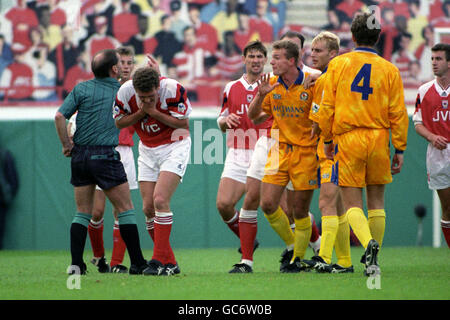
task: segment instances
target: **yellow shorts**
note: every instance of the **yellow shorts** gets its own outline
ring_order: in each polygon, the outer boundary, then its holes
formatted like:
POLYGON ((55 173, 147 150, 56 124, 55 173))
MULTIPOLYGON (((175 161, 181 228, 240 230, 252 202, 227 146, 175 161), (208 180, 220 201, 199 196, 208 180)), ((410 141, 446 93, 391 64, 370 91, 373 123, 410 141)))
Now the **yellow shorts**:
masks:
POLYGON ((389 130, 383 129, 373 129, 359 128, 335 137, 335 143, 337 143, 336 162, 338 180, 339 186, 358 187, 362 188, 367 185, 382 184, 387 184, 392 182, 389 140, 390 139, 389 130))
POLYGON ((279 142, 281 143, 275 143, 269 152, 268 159, 265 168, 265 174, 262 180, 263 182, 268 183, 285 186, 291 181, 294 190, 312 190, 318 188, 318 162, 316 154, 317 147, 302 147, 279 142))
POLYGON ((334 183, 338 185, 336 168, 334 160, 327 159, 324 153, 324 149, 323 138, 321 138, 318 145, 317 149, 317 153, 319 160, 319 176, 318 174, 319 179, 318 184, 319 186, 324 183, 334 183))

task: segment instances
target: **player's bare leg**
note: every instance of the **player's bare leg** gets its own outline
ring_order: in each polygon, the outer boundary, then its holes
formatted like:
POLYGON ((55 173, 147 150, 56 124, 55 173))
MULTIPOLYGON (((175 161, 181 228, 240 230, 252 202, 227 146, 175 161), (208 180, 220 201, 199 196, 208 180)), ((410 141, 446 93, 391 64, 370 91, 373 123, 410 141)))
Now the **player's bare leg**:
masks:
POLYGON ((234 234, 239 238, 239 213, 235 207, 237 203, 245 193, 245 184, 242 183, 230 178, 225 177, 220 180, 218 191, 217 193, 216 206, 223 220, 234 234))
POLYGON ((153 198, 154 190, 157 182, 145 181, 139 181, 139 187, 141 195, 142 201, 142 209, 145 216, 146 222, 146 228, 153 242, 154 240, 154 225, 155 211, 153 198))

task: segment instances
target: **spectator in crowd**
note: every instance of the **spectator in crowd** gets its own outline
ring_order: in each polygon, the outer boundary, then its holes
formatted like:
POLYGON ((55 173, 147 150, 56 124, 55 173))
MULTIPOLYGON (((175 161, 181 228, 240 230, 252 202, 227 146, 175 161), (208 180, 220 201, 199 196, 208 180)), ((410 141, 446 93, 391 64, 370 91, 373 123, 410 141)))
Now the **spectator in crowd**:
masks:
POLYGON ((43 39, 43 35, 41 30, 38 26, 34 28, 30 29, 29 38, 31 40, 31 44, 27 49, 25 55, 26 62, 27 61, 33 61, 33 55, 36 50, 43 44, 44 44, 43 39))
MULTIPOLYGON (((187 26, 184 31, 184 41, 183 50, 177 53, 174 57, 173 61, 175 77, 185 86, 188 91, 189 98, 196 102, 198 99, 199 93, 198 84, 204 82, 208 75, 208 68, 212 66, 214 63, 209 61, 215 61, 215 57, 208 51, 207 51, 197 44, 195 29, 191 26, 187 26)), ((168 70, 168 74, 173 75, 168 70)))
MULTIPOLYGON (((411 35, 411 40, 412 38, 412 34, 408 33, 407 28, 407 19, 405 16, 399 15, 394 18, 396 30, 397 30, 397 34, 394 38, 394 52, 395 52, 399 49, 400 45, 401 38, 403 34, 407 33, 411 35)), ((411 41, 409 41, 408 50, 410 50, 410 45, 411 41)))
POLYGON ((85 45, 92 58, 95 54, 97 52, 104 49, 115 49, 121 45, 118 40, 111 36, 107 35, 107 29, 108 27, 107 22, 107 18, 104 16, 98 16, 95 18, 96 32, 87 39, 85 45))
POLYGON ((421 72, 419 77, 423 82, 430 81, 434 76, 432 71, 431 56, 431 49, 434 44, 434 28, 430 25, 426 25, 422 30, 422 35, 423 41, 414 52, 415 58, 420 62, 421 68, 421 72))
POLYGON ((405 89, 406 88, 412 88, 416 89, 424 83, 420 78, 421 69, 420 62, 416 60, 414 60, 409 62, 408 69, 408 76, 404 79, 403 80, 405 89))
POLYGON ((450 0, 444 0, 442 4, 442 9, 443 15, 435 18, 436 19, 431 20, 431 25, 435 28, 440 27, 444 28, 446 27, 450 27, 450 0))
POLYGON ((78 49, 80 49, 80 53, 77 59, 77 64, 71 67, 68 71, 65 77, 63 87, 63 99, 71 92, 75 85, 83 81, 89 80, 93 78, 93 74, 90 68, 90 54, 87 48, 82 47, 78 49))
POLYGON ((131 12, 131 0, 120 0, 120 6, 122 7, 118 8, 119 13, 115 14, 112 19, 112 23, 113 35, 119 42, 123 43, 127 43, 134 34, 138 33, 138 19, 137 15, 131 12))
POLYGON ((51 24, 51 19, 50 10, 49 6, 45 5, 38 6, 38 13, 39 27, 42 33, 43 37, 43 41, 48 45, 50 50, 53 50, 62 40, 61 28, 59 25, 51 24))
POLYGON ((327 10, 327 19, 328 23, 321 28, 324 30, 328 30, 326 31, 334 32, 340 29, 340 25, 343 18, 343 16, 347 16, 342 11, 335 9, 331 9, 327 10))
POLYGON ((250 28, 250 19, 249 15, 247 11, 244 10, 238 14, 239 27, 238 29, 234 31, 234 40, 236 44, 242 52, 247 44, 251 41, 256 40, 257 34, 254 33, 250 28))
POLYGON ((48 4, 50 11, 50 23, 53 25, 57 25, 61 27, 62 28, 66 25, 67 19, 67 17, 65 11, 59 7, 58 6, 60 0, 46 0, 47 5, 48 4))
POLYGON ((149 18, 145 15, 142 14, 138 16, 138 33, 133 36, 126 45, 132 46, 135 50, 135 57, 137 64, 144 58, 146 54, 153 54, 155 49, 158 44, 155 37, 147 36, 148 24, 148 20, 149 18))
POLYGON ((162 29, 161 21, 161 17, 169 13, 161 9, 161 5, 160 0, 135 0, 134 2, 140 7, 141 13, 146 15, 150 18, 147 33, 148 36, 153 36, 162 29))
POLYGON ((258 33, 258 39, 266 45, 273 41, 273 39, 277 37, 278 31, 280 30, 278 22, 278 18, 274 18, 274 17, 269 10, 269 0, 258 0, 256 8, 256 15, 251 16, 249 23, 250 30, 254 31, 258 33))
POLYGON ((72 41, 73 30, 71 26, 66 25, 62 29, 62 34, 63 40, 54 50, 50 52, 48 58, 51 62, 55 64, 57 72, 57 85, 62 85, 64 81, 65 76, 68 70, 77 63, 78 50, 72 41))
POLYGON ((10 21, 13 27, 13 43, 17 43, 21 44, 25 47, 31 46, 31 41, 29 38, 29 33, 30 29, 38 26, 39 22, 36 14, 33 10, 28 8, 25 0, 16 0, 16 6, 11 8, 5 15, 6 19, 10 21))
POLYGON ((171 17, 168 15, 163 15, 161 18, 161 23, 162 29, 158 32, 154 36, 157 42, 157 45, 153 54, 154 57, 158 59, 167 67, 172 67, 172 60, 176 53, 182 49, 182 44, 177 40, 173 31, 171 31, 171 17))
POLYGON ((34 52, 33 56, 34 60, 32 64, 33 72, 33 85, 36 89, 33 91, 32 98, 36 101, 53 101, 57 100, 56 87, 55 89, 57 76, 55 64, 48 60, 48 46, 45 44, 43 44, 34 52), (40 89, 38 87, 52 87, 54 88, 40 89))
POLYGON ((394 37, 397 36, 397 30, 395 24, 395 16, 394 12, 393 7, 386 7, 381 10, 381 33, 378 41, 376 45, 377 50, 383 58, 391 62, 391 58, 394 48, 394 37))
POLYGON ((212 68, 211 73, 219 79, 224 81, 224 85, 231 80, 235 80, 242 76, 244 67, 244 63, 242 57, 242 51, 235 42, 234 38, 234 34, 231 30, 224 33, 224 42, 220 49, 216 52, 217 64, 212 68))
MULTIPOLYGON (((225 1, 221 0, 213 0, 201 7, 200 17, 201 21, 202 21, 206 23, 210 23, 213 18, 221 11, 225 11, 226 9, 225 1)), ((189 1, 191 5, 199 6, 199 1, 189 1)))
POLYGON ((269 3, 270 4, 269 9, 271 12, 275 11, 278 17, 278 32, 276 36, 280 33, 280 30, 284 27, 286 18, 286 15, 287 5, 285 0, 270 0, 269 3))
POLYGON ((343 0, 341 3, 337 4, 336 9, 337 9, 343 12, 347 15, 347 17, 352 19, 355 13, 363 8, 364 4, 362 1, 356 0, 343 0))
POLYGON ((7 43, 3 34, 0 34, 0 79, 5 68, 7 68, 13 61, 13 54, 11 50, 10 44, 7 43))
POLYGON ((177 53, 174 57, 173 62, 176 67, 177 78, 181 80, 181 82, 185 81, 188 82, 193 80, 197 78, 201 78, 207 75, 206 74, 205 59, 211 56, 210 52, 205 50, 200 46, 198 45, 195 30, 192 26, 187 26, 184 31, 184 39, 183 50, 177 53))
POLYGON ((217 32, 219 43, 223 43, 223 35, 225 31, 232 31, 236 30, 239 26, 237 9, 238 5, 238 0, 228 0, 226 3, 226 9, 218 12, 209 23, 217 30, 217 32))
POLYGON ((445 16, 443 9, 444 0, 428 0, 429 9, 428 20, 430 24, 433 20, 434 20, 439 18, 445 16))
POLYGON ((11 48, 14 55, 14 60, 3 72, 0 81, 0 87, 4 88, 1 93, 4 99, 11 101, 20 101, 29 100, 33 92, 33 69, 26 63, 25 57, 26 47, 20 43, 14 43, 11 48))
POLYGON ((12 44, 13 42, 13 27, 11 21, 5 17, 5 13, 4 12, 0 12, 0 34, 3 35, 4 39, 7 43, 12 44))
POLYGON ((407 31, 412 34, 412 38, 410 46, 410 51, 414 52, 420 44, 422 40, 422 36, 421 33, 423 28, 428 25, 428 21, 426 16, 421 11, 421 4, 420 0, 410 0, 409 4, 410 16, 407 23, 408 24, 407 31))
MULTIPOLYGON (((442 10, 444 14, 443 15, 432 20, 431 21, 431 25, 435 28, 450 28, 450 0, 446 0, 442 2, 442 10)), ((448 33, 444 33, 441 37, 440 42, 445 43, 450 43, 450 34, 448 33)))
POLYGON ((96 21, 97 17, 102 16, 106 17, 106 23, 107 27, 106 34, 113 36, 113 29, 112 22, 114 14, 117 8, 111 0, 106 0, 102 1, 92 0, 97 2, 92 6, 92 12, 86 14, 86 18, 88 22, 88 35, 91 36, 92 34, 97 32, 97 28, 96 21))
POLYGON ((182 2, 179 0, 173 0, 171 1, 170 2, 170 10, 172 18, 171 29, 174 33, 178 41, 181 42, 183 41, 183 31, 185 27, 189 25, 189 19, 187 16, 187 14, 183 16, 182 9, 182 2))
POLYGON ((391 62, 396 65, 400 72, 402 79, 406 79, 409 74, 409 63, 415 60, 414 55, 408 50, 412 35, 406 32, 402 32, 397 39, 399 39, 399 47, 397 51, 393 54, 391 62))
POLYGON ((195 30, 197 40, 197 44, 206 50, 211 52, 215 52, 218 47, 218 35, 217 31, 213 26, 208 23, 203 22, 200 18, 200 11, 199 6, 195 4, 188 5, 188 14, 190 22, 195 30))

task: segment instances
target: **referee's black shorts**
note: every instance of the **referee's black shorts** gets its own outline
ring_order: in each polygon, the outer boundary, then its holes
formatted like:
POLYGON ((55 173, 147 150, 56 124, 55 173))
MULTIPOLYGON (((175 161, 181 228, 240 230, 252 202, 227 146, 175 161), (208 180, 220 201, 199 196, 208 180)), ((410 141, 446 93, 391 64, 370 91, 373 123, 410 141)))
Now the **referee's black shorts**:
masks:
POLYGON ((99 186, 101 189, 106 190, 121 184, 127 182, 127 176, 122 163, 120 160, 120 154, 116 150, 114 146, 87 146, 75 145, 72 150, 71 161, 71 184, 76 187, 94 184, 99 186))

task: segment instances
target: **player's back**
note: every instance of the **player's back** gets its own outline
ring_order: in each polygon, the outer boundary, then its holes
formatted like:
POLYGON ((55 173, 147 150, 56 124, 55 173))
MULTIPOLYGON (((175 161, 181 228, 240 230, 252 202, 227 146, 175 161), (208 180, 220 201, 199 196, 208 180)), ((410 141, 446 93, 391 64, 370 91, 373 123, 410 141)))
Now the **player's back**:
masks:
POLYGON ((333 129, 333 134, 340 134, 355 128, 390 128, 390 114, 400 112, 405 108, 404 101, 403 87, 398 68, 388 61, 378 55, 374 50, 367 48, 358 48, 351 52, 334 58, 330 63, 327 73, 327 81, 322 104, 335 105, 335 111, 333 129))

